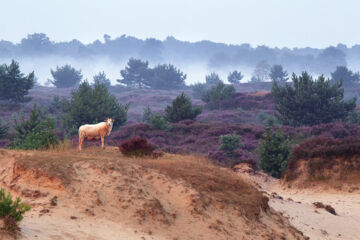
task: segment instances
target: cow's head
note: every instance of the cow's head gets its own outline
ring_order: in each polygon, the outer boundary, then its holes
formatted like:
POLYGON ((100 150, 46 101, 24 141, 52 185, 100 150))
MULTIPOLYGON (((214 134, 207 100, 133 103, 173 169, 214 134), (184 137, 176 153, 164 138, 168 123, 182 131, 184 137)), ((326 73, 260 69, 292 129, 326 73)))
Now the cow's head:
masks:
POLYGON ((107 118, 105 121, 107 125, 111 127, 113 125, 114 121, 115 120, 111 118, 107 118))

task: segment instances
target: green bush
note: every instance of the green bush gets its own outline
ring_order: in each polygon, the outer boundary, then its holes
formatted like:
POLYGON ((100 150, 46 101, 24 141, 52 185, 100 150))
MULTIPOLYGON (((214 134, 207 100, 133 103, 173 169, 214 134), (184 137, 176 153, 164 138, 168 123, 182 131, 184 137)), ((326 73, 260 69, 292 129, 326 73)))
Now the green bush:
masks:
POLYGON ((204 83, 196 83, 190 86, 190 87, 192 90, 192 96, 195 98, 200 99, 202 96, 206 91, 208 87, 207 87, 208 85, 204 83))
POLYGON ((199 115, 202 111, 201 107, 193 107, 192 104, 191 99, 183 93, 182 94, 175 98, 172 103, 172 106, 167 106, 165 110, 166 114, 166 119, 170 122, 178 122, 182 120, 193 119, 195 119, 197 115, 199 115))
POLYGON ((150 127, 155 130, 170 130, 171 128, 171 126, 163 116, 159 114, 152 114, 150 117, 150 127))
POLYGON ((151 108, 148 106, 144 109, 144 110, 142 118, 142 121, 146 123, 150 123, 150 119, 153 113, 152 112, 151 108))
POLYGON ((15 201, 12 198, 12 197, 11 193, 5 194, 5 189, 1 187, 0 192, 0 218, 4 218, 8 216, 9 216, 13 217, 15 221, 20 221, 23 219, 23 215, 25 212, 30 210, 30 206, 27 205, 21 202, 21 200, 18 196, 15 201))
POLYGON ((225 151, 228 156, 231 156, 233 151, 238 148, 241 147, 241 139, 239 135, 234 134, 232 135, 221 135, 220 138, 220 145, 219 150, 225 151))
POLYGON ((27 150, 32 149, 48 149, 58 144, 58 138, 54 131, 55 127, 55 122, 53 118, 45 117, 43 112, 34 105, 28 120, 26 120, 23 114, 20 119, 14 119, 15 125, 14 124, 15 133, 15 137, 12 143, 12 147, 18 149, 23 149, 27 150))
POLYGON ((77 90, 72 91, 70 101, 64 99, 62 103, 62 109, 64 113, 63 118, 64 128, 71 133, 77 130, 80 125, 87 124, 94 124, 103 121, 107 118, 112 118, 115 120, 114 127, 121 126, 126 122, 129 105, 125 105, 119 104, 115 96, 110 93, 106 85, 102 83, 96 83, 92 86, 86 81, 80 84, 77 90))
POLYGON ((203 94, 202 99, 207 105, 206 106, 211 109, 216 109, 221 110, 227 107, 232 104, 232 100, 233 100, 235 94, 235 90, 234 86, 230 85, 226 85, 222 82, 219 82, 218 84, 212 87, 203 94))
POLYGON ((290 157, 290 140, 284 137, 280 130, 274 133, 269 129, 271 128, 266 128, 266 131, 264 135, 264 139, 260 141, 258 148, 259 158, 259 168, 270 174, 272 177, 280 178, 282 174, 287 168, 287 163, 290 157))

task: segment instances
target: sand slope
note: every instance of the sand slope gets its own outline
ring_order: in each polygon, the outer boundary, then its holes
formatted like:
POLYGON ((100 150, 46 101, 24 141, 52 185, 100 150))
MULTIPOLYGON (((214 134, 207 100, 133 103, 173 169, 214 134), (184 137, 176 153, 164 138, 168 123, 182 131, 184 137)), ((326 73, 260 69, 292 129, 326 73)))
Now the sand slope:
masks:
POLYGON ((246 179, 260 190, 264 191, 270 198, 269 205, 277 211, 278 211, 288 218, 292 225, 304 233, 304 235, 316 240, 344 239, 355 240, 360 238, 360 190, 355 190, 350 192, 346 191, 337 191, 333 189, 321 187, 314 187, 307 189, 293 188, 289 188, 287 184, 280 181, 260 172, 255 172, 243 165, 237 166, 237 173, 246 179), (324 209, 318 209, 312 204, 315 202, 320 202, 331 205, 336 211, 337 215, 331 214, 324 209))
POLYGON ((0 150, 0 187, 5 187, 31 205, 32 209, 21 223, 22 233, 21 239, 178 239, 295 239, 305 239, 301 233, 290 225, 288 220, 269 207, 268 198, 230 170, 213 166, 204 159, 191 156, 166 155, 160 159, 133 159, 125 158, 114 148, 107 148, 104 152, 96 148, 79 153, 73 150, 57 152, 28 152, 0 150))

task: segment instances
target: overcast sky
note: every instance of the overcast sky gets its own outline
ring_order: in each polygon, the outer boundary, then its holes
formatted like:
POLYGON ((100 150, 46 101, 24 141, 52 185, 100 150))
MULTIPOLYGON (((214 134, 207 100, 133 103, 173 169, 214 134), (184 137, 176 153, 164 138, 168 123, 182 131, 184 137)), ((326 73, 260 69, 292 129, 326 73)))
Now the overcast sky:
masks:
POLYGON ((355 44, 360 44, 360 1, 356 0, 194 0, 67 0, 1 0, 0 29, 0 39, 18 42, 29 33, 40 32, 46 33, 53 41, 68 41, 75 38, 83 42, 88 43, 98 39, 102 40, 104 34, 108 34, 114 38, 124 34, 142 38, 154 37, 162 40, 169 36, 173 36, 177 39, 191 41, 208 40, 236 44, 249 43, 253 46, 264 45, 282 47, 324 47, 341 43, 351 46, 355 44))

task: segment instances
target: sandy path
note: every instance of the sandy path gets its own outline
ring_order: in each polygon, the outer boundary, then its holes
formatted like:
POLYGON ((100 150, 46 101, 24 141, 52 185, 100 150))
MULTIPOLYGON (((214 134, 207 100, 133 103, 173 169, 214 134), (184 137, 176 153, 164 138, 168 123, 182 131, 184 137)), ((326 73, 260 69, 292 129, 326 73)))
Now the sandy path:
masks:
POLYGON ((285 186, 278 180, 270 177, 262 173, 254 173, 247 170, 243 171, 239 168, 238 172, 261 190, 267 193, 270 199, 269 205, 277 211, 281 213, 289 219, 291 224, 311 239, 318 240, 331 240, 335 239, 354 240, 360 239, 360 192, 358 191, 352 193, 320 190, 321 189, 302 190, 290 189, 285 186), (337 215, 331 214, 324 209, 318 209, 313 206, 313 202, 320 202, 331 205, 336 211, 337 215))

